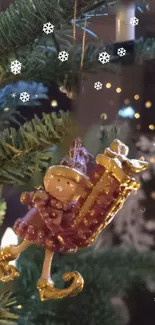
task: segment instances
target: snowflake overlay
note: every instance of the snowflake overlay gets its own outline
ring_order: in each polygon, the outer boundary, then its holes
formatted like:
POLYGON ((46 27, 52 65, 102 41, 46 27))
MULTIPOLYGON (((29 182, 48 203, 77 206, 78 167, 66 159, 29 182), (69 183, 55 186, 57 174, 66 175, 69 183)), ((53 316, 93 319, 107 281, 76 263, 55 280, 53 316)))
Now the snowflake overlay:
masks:
POLYGON ((95 82, 94 84, 94 88, 97 90, 101 90, 102 88, 102 83, 98 81, 99 82, 95 82))
POLYGON ((21 67, 22 65, 20 61, 16 60, 11 62, 11 66, 10 67, 11 71, 14 75, 22 73, 21 72, 21 67))
POLYGON ((135 17, 131 17, 133 18, 130 18, 130 24, 134 26, 138 25, 139 21, 139 19, 135 17))
POLYGON ((20 94, 20 99, 22 102, 26 102, 29 101, 30 97, 30 96, 27 92, 23 92, 21 93, 20 94))
POLYGON ((11 96, 11 98, 16 98, 17 96, 17 94, 16 93, 12 93, 11 96))
POLYGON ((99 57, 98 60, 103 64, 108 63, 110 60, 110 56, 106 51, 104 52, 99 53, 99 57))
POLYGON ((43 26, 43 31, 47 34, 49 34, 53 32, 54 30, 54 25, 52 25, 49 21, 47 24, 46 22, 43 26))
POLYGON ((69 57, 69 55, 65 50, 60 52, 59 51, 58 59, 62 62, 67 61, 69 57))
POLYGON ((126 50, 122 47, 123 48, 119 48, 117 51, 117 54, 120 56, 125 56, 126 54, 126 50))

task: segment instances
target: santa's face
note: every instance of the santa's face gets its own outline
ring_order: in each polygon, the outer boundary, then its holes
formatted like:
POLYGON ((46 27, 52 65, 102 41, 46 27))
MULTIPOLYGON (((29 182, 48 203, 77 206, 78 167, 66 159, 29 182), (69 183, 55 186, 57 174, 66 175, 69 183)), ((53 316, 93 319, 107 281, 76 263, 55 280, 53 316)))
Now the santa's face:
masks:
POLYGON ((75 182, 67 178, 56 176, 51 175, 51 176, 48 182, 46 180, 45 187, 46 191, 56 198, 57 199, 64 202, 66 201, 70 201, 74 200, 78 186, 79 185, 75 182))

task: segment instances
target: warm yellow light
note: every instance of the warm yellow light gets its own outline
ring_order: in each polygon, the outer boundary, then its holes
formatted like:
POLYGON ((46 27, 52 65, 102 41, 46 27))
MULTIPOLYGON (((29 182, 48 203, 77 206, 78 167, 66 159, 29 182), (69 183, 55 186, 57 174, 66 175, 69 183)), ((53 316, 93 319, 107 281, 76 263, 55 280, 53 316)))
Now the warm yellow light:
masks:
POLYGON ((58 102, 56 100, 52 100, 51 103, 52 108, 53 107, 57 107, 58 106, 58 102))
POLYGON ((111 83, 107 83, 106 86, 106 88, 111 88, 112 84, 111 86, 111 83))
POLYGON ((155 201, 155 191, 154 191, 150 193, 152 194, 151 195, 152 199, 154 199, 155 201))
POLYGON ((147 108, 150 108, 152 105, 153 104, 149 101, 148 100, 145 104, 146 109, 147 108))
POLYGON ((100 117, 100 119, 105 120, 108 118, 108 117, 106 113, 102 113, 100 117))
POLYGON ((23 308, 22 305, 18 305, 17 307, 18 309, 22 309, 23 308))
POLYGON ((134 97, 135 100, 138 100, 140 97, 137 93, 134 97))
POLYGON ((125 106, 126 105, 130 104, 130 101, 127 97, 124 101, 125 106))
POLYGON ((9 111, 9 108, 7 107, 3 109, 5 110, 3 111, 9 111))
POLYGON ((134 115, 136 119, 140 118, 140 114, 139 113, 135 113, 135 115, 134 115))
POLYGON ((117 89, 116 87, 116 92, 119 93, 123 90, 122 89, 118 87, 117 89))
POLYGON ((150 126, 149 124, 149 129, 152 130, 154 130, 155 128, 155 127, 152 123, 150 126))

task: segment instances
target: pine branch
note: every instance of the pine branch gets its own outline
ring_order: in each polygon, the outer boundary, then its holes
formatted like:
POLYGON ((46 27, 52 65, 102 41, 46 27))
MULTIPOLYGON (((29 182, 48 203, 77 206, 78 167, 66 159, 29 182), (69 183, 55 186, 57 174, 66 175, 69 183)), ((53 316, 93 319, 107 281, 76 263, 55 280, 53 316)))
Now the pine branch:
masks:
POLYGON ((0 227, 2 225, 4 220, 7 207, 6 203, 3 198, 2 200, 1 198, 0 203, 0 227))
MULTIPOLYGON (((78 270, 83 276, 85 281, 84 290, 77 297, 65 299, 60 301, 55 301, 44 304, 40 302, 36 287, 36 283, 40 275, 44 253, 41 248, 32 247, 20 256, 18 261, 21 271, 21 276, 17 284, 18 288, 17 297, 24 308, 19 311, 20 317, 18 321, 18 325, 42 325, 57 324, 79 325, 94 324, 115 325, 128 324, 121 320, 121 315, 117 313, 112 304, 112 297, 119 297, 127 300, 130 291, 136 288, 143 288, 149 276, 152 280, 155 280, 154 269, 155 265, 154 252, 138 252, 134 250, 130 251, 116 248, 104 250, 101 252, 94 252, 90 249, 87 255, 83 253, 65 256, 55 256, 52 269, 52 277, 57 287, 63 287, 62 274, 74 270, 78 270)), ((141 302, 144 300, 141 295, 141 302)))
POLYGON ((150 60, 155 58, 155 38, 149 38, 147 39, 141 38, 135 42, 136 59, 136 63, 142 64, 144 61, 145 60, 150 60))
POLYGON ((52 159, 52 152, 51 147, 56 148, 54 147, 58 145, 64 141, 67 136, 69 136, 71 142, 73 137, 74 137, 76 133, 76 128, 74 122, 71 117, 69 113, 60 112, 59 118, 55 113, 47 114, 43 114, 43 118, 41 120, 36 116, 31 122, 27 122, 17 131, 12 128, 9 130, 6 129, 3 133, 0 134, 0 184, 17 184, 21 185, 26 183, 36 172, 41 171, 47 168, 52 159))
MULTIPOLYGON (((26 47, 20 48, 20 50, 15 53, 11 54, 7 61, 3 62, 3 68, 4 72, 1 81, 4 85, 7 83, 17 82, 19 80, 34 80, 38 82, 42 81, 42 82, 47 84, 54 83, 60 85, 62 85, 67 76, 71 83, 73 78, 75 75, 79 79, 80 74, 81 50, 82 52, 81 45, 77 45, 75 54, 76 60, 74 61, 74 76, 73 76, 73 67, 72 56, 74 48, 71 42, 67 38, 67 42, 64 47, 65 39, 62 45, 60 44, 61 50, 66 50, 69 55, 69 60, 65 62, 61 62, 58 58, 57 51, 52 41, 47 43, 45 41, 43 46, 43 42, 36 43, 32 45, 27 45, 26 47), (10 65, 11 61, 18 59, 22 64, 22 70, 19 75, 15 75, 10 72, 10 65)), ((118 64, 117 67, 110 63, 104 65, 99 62, 98 59, 99 52, 105 51, 105 46, 98 44, 87 44, 85 48, 85 54, 83 68, 83 72, 94 73, 102 69, 115 72, 119 68, 118 64)))
MULTIPOLYGON (((43 34, 42 29, 44 23, 51 21, 54 26, 59 29, 61 25, 69 23, 73 16, 74 0, 63 1, 47 0, 16 0, 14 4, 9 7, 5 12, 0 14, 0 59, 3 55, 7 56, 6 55, 15 48, 28 44, 43 34)), ((81 12, 87 8, 88 9, 97 2, 95 0, 89 0, 89 6, 87 1, 81 0, 78 6, 78 10, 80 14, 81 12)), ((110 0, 104 1, 107 5, 111 2, 110 0)))
POLYGON ((3 325, 15 325, 16 323, 16 321, 19 317, 20 316, 16 315, 10 311, 10 308, 16 304, 16 300, 13 298, 11 293, 9 292, 5 292, 0 295, 0 324, 3 325))

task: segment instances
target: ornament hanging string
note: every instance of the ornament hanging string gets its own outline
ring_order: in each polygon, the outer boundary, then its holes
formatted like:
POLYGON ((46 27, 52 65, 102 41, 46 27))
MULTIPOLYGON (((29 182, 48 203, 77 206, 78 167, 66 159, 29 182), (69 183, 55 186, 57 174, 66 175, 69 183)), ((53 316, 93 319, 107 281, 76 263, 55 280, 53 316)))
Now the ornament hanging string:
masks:
POLYGON ((85 52, 85 48, 86 38, 86 32, 87 18, 87 14, 85 15, 84 28, 83 34, 82 45, 82 50, 81 59, 80 68, 82 71, 83 65, 85 52))
MULTIPOLYGON (((86 36, 86 32, 87 18, 87 14, 85 15, 84 26, 83 32, 82 45, 81 61, 80 64, 80 70, 82 70, 83 66, 84 58, 85 50, 86 36)), ((73 35, 74 45, 76 42, 76 26, 77 10, 77 0, 75 0, 74 5, 74 17, 73 22, 74 20, 73 25, 73 35)))
POLYGON ((74 17, 73 22, 74 20, 73 25, 73 35, 74 43, 75 45, 76 37, 76 24, 77 10, 77 0, 75 0, 74 5, 74 17))

